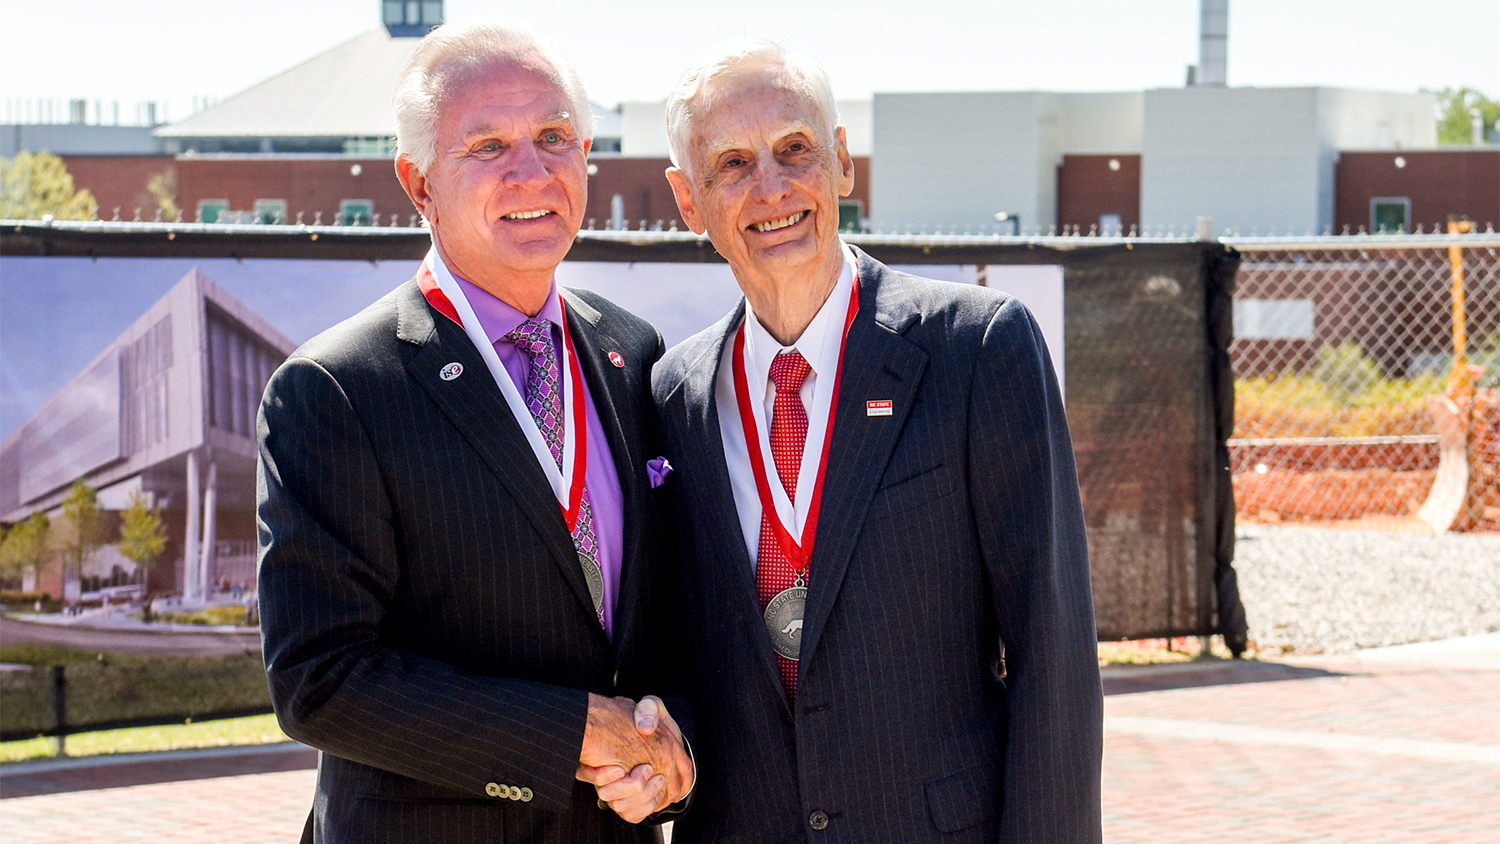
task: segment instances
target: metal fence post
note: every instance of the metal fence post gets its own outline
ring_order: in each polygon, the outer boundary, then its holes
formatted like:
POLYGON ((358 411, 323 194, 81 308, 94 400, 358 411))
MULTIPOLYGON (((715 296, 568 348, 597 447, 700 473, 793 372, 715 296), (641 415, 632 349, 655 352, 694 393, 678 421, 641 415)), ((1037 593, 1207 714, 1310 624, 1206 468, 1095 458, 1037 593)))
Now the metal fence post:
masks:
POLYGON ((52 669, 53 687, 54 718, 56 731, 55 742, 55 756, 62 757, 66 755, 65 747, 66 721, 66 686, 65 665, 54 665, 52 669))

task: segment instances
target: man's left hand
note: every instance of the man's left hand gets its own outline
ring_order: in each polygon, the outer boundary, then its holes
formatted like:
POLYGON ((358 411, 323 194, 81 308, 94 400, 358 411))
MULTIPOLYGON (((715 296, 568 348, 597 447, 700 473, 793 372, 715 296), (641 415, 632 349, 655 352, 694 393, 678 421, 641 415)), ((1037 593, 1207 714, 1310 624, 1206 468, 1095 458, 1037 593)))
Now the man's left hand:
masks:
POLYGON ((635 705, 634 718, 637 732, 644 741, 666 742, 672 749, 668 762, 659 773, 651 763, 638 764, 627 773, 622 765, 591 766, 580 764, 576 775, 578 779, 595 784, 599 799, 630 823, 638 823, 662 808, 685 798, 691 790, 695 771, 680 730, 660 698, 648 695, 635 705))

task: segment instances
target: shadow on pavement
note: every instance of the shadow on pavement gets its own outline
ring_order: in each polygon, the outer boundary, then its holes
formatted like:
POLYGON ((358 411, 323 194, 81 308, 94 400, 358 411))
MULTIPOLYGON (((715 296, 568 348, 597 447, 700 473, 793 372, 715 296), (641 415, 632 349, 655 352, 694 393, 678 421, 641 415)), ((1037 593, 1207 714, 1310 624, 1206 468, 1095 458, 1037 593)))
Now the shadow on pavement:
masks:
POLYGON ((1101 670, 1104 694, 1113 695, 1213 686, 1311 679, 1340 676, 1339 673, 1317 668, 1251 660, 1210 660, 1206 661, 1161 665, 1113 665, 1101 670))
POLYGON ((165 753, 68 758, 0 766, 0 799, 190 780, 309 769, 317 765, 317 751, 299 744, 274 745, 178 751, 165 753))

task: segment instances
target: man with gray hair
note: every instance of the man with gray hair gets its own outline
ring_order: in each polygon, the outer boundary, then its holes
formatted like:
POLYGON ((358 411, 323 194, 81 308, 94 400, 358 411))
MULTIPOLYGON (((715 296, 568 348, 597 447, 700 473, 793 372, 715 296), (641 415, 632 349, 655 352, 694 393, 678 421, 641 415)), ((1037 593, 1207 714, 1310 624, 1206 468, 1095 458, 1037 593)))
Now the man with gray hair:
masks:
POLYGON ((672 463, 673 525, 680 539, 678 570, 669 579, 688 628, 678 641, 700 765, 693 806, 674 827, 674 844, 729 840, 761 842, 1096 842, 1100 840, 1101 699, 1082 508, 1062 401, 1039 326, 1020 302, 994 290, 917 278, 889 268, 839 239, 838 200, 853 188, 854 168, 826 75, 816 62, 763 41, 721 44, 682 78, 666 106, 673 165, 667 174, 684 220, 727 260, 745 296, 719 323, 667 352, 652 374, 665 454, 672 463))
POLYGON ((259 574, 264 650, 273 702, 285 732, 321 751, 309 836, 325 842, 644 842, 660 840, 656 828, 631 824, 686 796, 695 775, 680 731, 659 697, 661 678, 655 511, 653 488, 660 479, 647 388, 663 343, 653 327, 592 293, 558 288, 553 275, 581 225, 592 127, 587 98, 571 65, 519 24, 439 27, 420 43, 398 82, 398 177, 431 230, 433 244, 415 277, 358 315, 306 343, 271 377, 259 415, 259 574))

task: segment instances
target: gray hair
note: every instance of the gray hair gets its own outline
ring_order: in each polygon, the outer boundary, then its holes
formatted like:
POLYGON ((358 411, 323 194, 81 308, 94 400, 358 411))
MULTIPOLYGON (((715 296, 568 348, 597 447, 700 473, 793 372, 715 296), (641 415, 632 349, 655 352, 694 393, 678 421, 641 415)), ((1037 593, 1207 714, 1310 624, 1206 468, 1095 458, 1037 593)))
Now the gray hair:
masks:
POLYGON ((666 102, 666 126, 672 164, 682 169, 690 159, 689 148, 693 124, 711 110, 718 98, 715 83, 723 78, 758 69, 777 70, 781 82, 800 95, 814 107, 823 141, 832 144, 838 122, 838 111, 827 72, 817 60, 807 54, 791 52, 768 39, 730 39, 714 46, 680 77, 666 102))
POLYGON ((400 74, 394 96, 397 131, 397 157, 407 157, 420 172, 427 172, 436 158, 436 122, 452 83, 471 70, 497 59, 539 57, 552 68, 548 76, 569 101, 572 123, 583 139, 593 139, 594 123, 587 95, 575 66, 564 55, 525 24, 508 20, 439 26, 422 39, 400 74))

